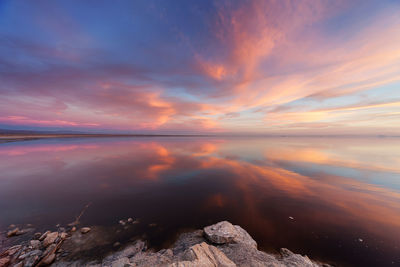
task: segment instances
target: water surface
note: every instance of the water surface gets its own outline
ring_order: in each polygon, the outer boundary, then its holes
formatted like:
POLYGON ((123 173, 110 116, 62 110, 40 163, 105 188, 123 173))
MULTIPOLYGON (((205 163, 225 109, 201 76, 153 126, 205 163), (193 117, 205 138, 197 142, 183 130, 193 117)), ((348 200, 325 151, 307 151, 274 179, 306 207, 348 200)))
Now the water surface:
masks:
POLYGON ((392 138, 257 138, 174 137, 153 138, 103 138, 47 139, 0 144, 0 230, 5 231, 9 224, 33 224, 38 230, 54 228, 56 224, 64 225, 72 221, 87 203, 92 203, 82 218, 82 224, 110 227, 116 225, 120 219, 131 217, 140 220, 132 234, 144 236, 156 248, 168 246, 179 232, 204 226, 222 220, 228 220, 245 228, 257 241, 261 249, 273 252, 283 246, 313 258, 350 266, 400 266, 400 140, 392 138))

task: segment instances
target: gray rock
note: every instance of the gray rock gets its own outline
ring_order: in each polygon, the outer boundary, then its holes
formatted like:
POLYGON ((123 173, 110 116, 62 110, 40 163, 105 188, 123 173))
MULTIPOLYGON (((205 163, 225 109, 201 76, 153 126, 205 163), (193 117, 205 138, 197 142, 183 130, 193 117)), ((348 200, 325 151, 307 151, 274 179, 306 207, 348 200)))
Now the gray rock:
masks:
POLYGON ((175 262, 169 265, 171 267, 181 267, 214 266, 229 267, 233 267, 237 265, 225 256, 226 255, 217 248, 209 245, 204 242, 191 247, 189 251, 186 253, 188 260, 175 262))
POLYGON ((111 267, 125 267, 126 265, 130 266, 130 263, 129 258, 125 257, 121 258, 112 262, 111 267))
POLYGON ((133 266, 139 266, 143 267, 152 266, 166 266, 170 263, 172 263, 172 258, 162 253, 156 253, 149 251, 145 251, 147 252, 141 252, 137 253, 134 257, 130 258, 130 261, 133 266))
MULTIPOLYGON (((24 267, 24 262, 22 261, 20 262, 15 264, 13 267, 24 267)), ((0 266, 1 266, 1 265, 0 264, 0 266)))
POLYGON ((135 241, 134 244, 127 247, 120 252, 121 257, 127 257, 129 258, 146 249, 146 245, 144 241, 138 240, 139 241, 135 241))
POLYGON ((136 240, 133 244, 126 247, 122 250, 114 253, 104 258, 103 262, 103 266, 110 266, 115 261, 122 258, 129 258, 133 257, 139 253, 140 253, 146 249, 146 243, 140 240, 136 240))
POLYGON ((316 267, 321 266, 318 264, 313 262, 306 256, 301 256, 300 254, 296 254, 285 248, 282 248, 280 251, 282 257, 281 262, 282 262, 284 266, 293 267, 316 267))
POLYGON ((37 249, 32 251, 31 251, 24 254, 22 254, 17 258, 20 260, 22 260, 26 258, 34 256, 38 256, 42 255, 42 251, 37 249))
POLYGON ((224 221, 218 223, 204 228, 204 232, 207 239, 211 242, 216 244, 237 243, 241 243, 246 244, 252 247, 257 248, 257 243, 252 238, 244 229, 237 225, 232 225, 230 222, 224 221))

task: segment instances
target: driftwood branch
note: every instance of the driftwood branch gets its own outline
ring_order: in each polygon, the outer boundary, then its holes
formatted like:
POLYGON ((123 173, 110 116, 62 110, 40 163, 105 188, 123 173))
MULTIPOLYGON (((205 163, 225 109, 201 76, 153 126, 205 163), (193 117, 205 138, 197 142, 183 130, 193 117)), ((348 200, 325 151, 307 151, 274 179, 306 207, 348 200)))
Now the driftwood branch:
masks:
POLYGON ((71 226, 75 226, 79 224, 79 221, 81 217, 82 217, 85 212, 89 207, 91 204, 91 202, 87 204, 83 209, 79 215, 79 216, 76 217, 75 221, 74 221, 71 223, 67 225, 71 226))

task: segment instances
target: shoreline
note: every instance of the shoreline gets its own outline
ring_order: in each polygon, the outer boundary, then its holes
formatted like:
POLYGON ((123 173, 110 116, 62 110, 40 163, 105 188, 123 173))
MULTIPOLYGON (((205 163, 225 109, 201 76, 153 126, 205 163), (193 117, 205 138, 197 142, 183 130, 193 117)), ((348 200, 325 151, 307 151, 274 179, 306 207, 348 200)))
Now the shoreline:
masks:
POLYGON ((3 143, 22 141, 26 141, 43 139, 72 138, 111 138, 120 137, 118 138, 125 137, 127 138, 132 137, 213 137, 210 135, 173 135, 161 134, 157 135, 137 134, 0 134, 0 144, 3 143))
POLYGON ((84 133, 80 134, 76 133, 70 134, 40 133, 0 133, 0 144, 10 142, 25 141, 43 139, 71 138, 96 138, 131 137, 203 137, 226 138, 376 138, 378 139, 395 138, 395 139, 400 138, 400 136, 396 135, 363 135, 359 136, 349 135, 334 135, 336 136, 328 135, 228 135, 206 134, 100 134, 84 133))
MULTIPOLYGON (((310 259, 306 256, 296 254, 285 248, 281 248, 279 255, 258 250, 256 241, 242 228, 227 221, 223 221, 213 225, 207 226, 202 229, 181 233, 175 242, 167 248, 156 251, 148 247, 146 241, 139 238, 131 241, 124 245, 114 243, 112 250, 102 255, 96 250, 103 234, 100 228, 94 227, 78 227, 78 222, 76 221, 67 226, 67 228, 61 227, 55 232, 47 231, 43 233, 33 233, 34 229, 21 230, 14 228, 7 233, 9 239, 19 235, 31 233, 30 240, 23 241, 0 252, 0 267, 6 267, 10 266, 23 267, 49 266, 60 267, 74 266, 111 267, 148 266, 167 266, 172 267, 185 266, 283 266, 294 266, 327 267, 331 265, 310 259)), ((139 222, 130 218, 126 220, 120 220, 120 226, 129 227, 139 222)))

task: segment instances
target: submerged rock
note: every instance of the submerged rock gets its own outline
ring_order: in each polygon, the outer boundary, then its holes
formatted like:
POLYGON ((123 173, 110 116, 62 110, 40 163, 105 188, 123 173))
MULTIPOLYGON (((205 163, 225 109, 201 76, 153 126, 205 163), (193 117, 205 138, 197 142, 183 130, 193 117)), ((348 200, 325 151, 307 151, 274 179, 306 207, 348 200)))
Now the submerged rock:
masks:
POLYGON ((11 237, 24 234, 25 233, 22 229, 22 231, 18 228, 16 228, 8 232, 7 233, 7 237, 11 237))
POLYGON ((81 228, 80 232, 83 234, 85 234, 91 231, 91 228, 87 227, 82 227, 84 228, 81 228))

